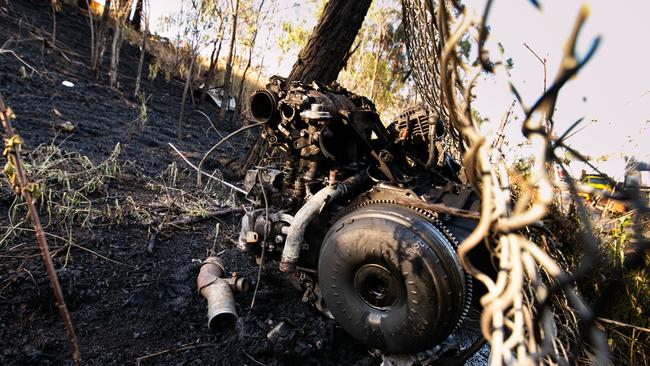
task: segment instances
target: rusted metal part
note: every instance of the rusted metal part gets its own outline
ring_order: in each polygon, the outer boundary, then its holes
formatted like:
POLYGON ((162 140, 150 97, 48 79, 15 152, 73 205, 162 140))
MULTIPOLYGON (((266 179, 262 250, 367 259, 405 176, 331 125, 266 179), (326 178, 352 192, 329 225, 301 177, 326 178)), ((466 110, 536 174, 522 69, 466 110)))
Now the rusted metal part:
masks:
POLYGON ((238 318, 236 311, 234 299, 234 292, 246 292, 249 287, 248 281, 234 273, 229 278, 225 278, 225 268, 223 262, 219 257, 211 256, 206 259, 202 264, 197 280, 197 287, 200 293, 208 301, 208 326, 211 331, 230 329, 234 327, 238 318))
POLYGON ((315 194, 312 198, 307 201, 296 214, 292 223, 289 228, 282 255, 280 265, 280 270, 284 272, 295 272, 296 266, 300 253, 301 245, 304 239, 304 235, 307 227, 311 221, 315 218, 326 204, 339 198, 343 193, 342 185, 338 185, 330 186, 328 185, 315 194))
POLYGON ((250 100, 252 116, 259 122, 268 123, 277 119, 278 113, 277 109, 279 96, 275 93, 266 89, 262 89, 257 91, 252 95, 250 100))
POLYGON ((435 165, 441 168, 443 161, 443 154, 445 153, 436 147, 436 143, 440 144, 445 135, 445 127, 438 115, 427 109, 421 103, 401 113, 394 122, 396 128, 400 133, 400 139, 402 144, 412 155, 417 156, 420 161, 426 161, 425 166, 429 168, 435 165), (426 151, 422 149, 422 145, 429 145, 426 151))

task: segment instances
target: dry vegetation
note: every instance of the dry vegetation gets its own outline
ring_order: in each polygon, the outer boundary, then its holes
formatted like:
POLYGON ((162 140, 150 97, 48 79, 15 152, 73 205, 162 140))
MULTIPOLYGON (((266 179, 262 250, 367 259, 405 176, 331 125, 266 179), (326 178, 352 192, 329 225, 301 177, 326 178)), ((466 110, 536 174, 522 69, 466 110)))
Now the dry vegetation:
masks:
MULTIPOLYGON (((144 76, 151 80, 161 76, 169 83, 174 79, 182 81, 187 79, 191 57, 195 57, 197 66, 193 72, 193 86, 195 90, 205 82, 204 78, 210 66, 210 60, 202 55, 197 55, 186 45, 178 47, 163 38, 150 34, 146 43, 146 50, 155 60, 144 67, 144 76)), ((255 91, 264 87, 266 81, 260 75, 259 69, 252 72, 248 72, 244 81, 242 95, 244 96, 242 112, 247 113, 248 109, 247 96, 255 91)), ((239 95, 244 70, 243 66, 247 62, 237 55, 234 62, 237 67, 233 68, 232 79, 232 95, 239 95)), ((142 43, 143 34, 130 28, 125 28, 124 35, 126 41, 134 47, 139 47, 142 43)), ((214 73, 215 87, 221 87, 224 83, 226 61, 219 59, 214 73)))
MULTIPOLYGON (((410 18, 416 24, 426 18, 435 25, 435 32, 411 34, 410 45, 420 58, 413 62, 420 89, 431 108, 448 117, 455 134, 455 144, 462 157, 469 181, 483 199, 479 226, 458 248, 464 268, 487 287, 488 293, 482 297, 481 331, 491 346, 490 364, 498 365, 515 361, 520 364, 556 363, 617 364, 646 362, 647 340, 647 311, 638 306, 647 298, 648 275, 644 263, 648 239, 642 222, 647 216, 647 203, 634 193, 614 195, 598 192, 610 198, 626 201, 636 224, 635 241, 625 240, 625 218, 612 217, 606 212, 592 212, 577 195, 578 191, 594 190, 567 180, 574 204, 567 215, 552 207, 561 188, 550 178, 549 167, 557 163, 568 177, 562 159, 557 158, 556 150, 564 149, 577 159, 585 160, 581 154, 565 144, 564 139, 579 122, 558 137, 553 131, 555 106, 560 91, 592 57, 598 47, 599 38, 594 39, 587 53, 579 56, 575 50, 578 35, 589 15, 589 8, 584 6, 579 13, 564 49, 563 59, 554 82, 535 102, 523 101, 513 85, 512 90, 525 114, 521 130, 537 149, 526 174, 515 174, 518 180, 510 181, 511 173, 501 151, 492 151, 481 131, 471 105, 476 79, 483 73, 491 73, 505 63, 492 61, 484 46, 488 38, 488 16, 493 1, 488 1, 479 18, 457 1, 437 3, 435 18, 416 2, 403 2, 410 18), (481 243, 489 247, 499 272, 495 279, 476 269, 465 255, 481 243), (626 296, 615 297, 628 314, 625 323, 601 318, 603 303, 609 302, 617 283, 626 282, 626 296), (479 46, 476 60, 468 60, 461 49, 461 41, 468 36, 479 46), (591 222, 594 215, 605 221, 612 220, 620 223, 605 231, 591 222), (549 219, 559 219, 560 230, 549 230, 543 223, 549 219), (613 326, 627 328, 624 334, 613 326), (595 284, 596 291, 584 291, 595 284), (536 227, 543 231, 530 233, 536 227), (614 359, 608 358, 612 348, 614 359)), ((614 317, 622 315, 620 309, 610 310, 607 315, 614 317)))
MULTIPOLYGON (((55 144, 40 145, 26 155, 24 165, 26 173, 35 184, 34 197, 43 215, 43 228, 47 231, 68 233, 65 237, 54 236, 55 239, 63 240, 68 246, 76 245, 83 240, 74 237, 73 231, 79 228, 92 229, 101 226, 115 226, 124 224, 145 226, 161 235, 168 235, 176 228, 199 221, 239 210, 236 198, 220 184, 210 180, 195 190, 187 189, 188 182, 194 182, 194 172, 185 168, 178 168, 175 162, 168 166, 157 179, 147 179, 132 162, 120 159, 120 144, 116 145, 112 153, 104 160, 98 163, 77 152, 64 150, 55 144), (143 187, 151 193, 144 196, 120 195, 110 196, 104 188, 110 181, 145 179, 143 187), (130 174, 121 174, 125 166, 130 174)), ((23 196, 14 196, 8 177, 4 175, 0 181, 0 189, 3 193, 2 201, 12 201, 9 210, 10 226, 6 227, 0 242, 0 247, 15 241, 16 237, 32 230, 23 196)), ((220 172, 216 169, 211 175, 220 176, 220 172)))

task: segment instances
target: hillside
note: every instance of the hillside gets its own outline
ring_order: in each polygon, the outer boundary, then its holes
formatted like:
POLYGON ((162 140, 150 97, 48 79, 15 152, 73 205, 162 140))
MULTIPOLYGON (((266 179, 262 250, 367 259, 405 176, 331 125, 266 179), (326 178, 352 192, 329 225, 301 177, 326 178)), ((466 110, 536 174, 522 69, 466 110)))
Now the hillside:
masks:
MULTIPOLYGON (((236 205, 238 199, 218 185, 196 188, 194 175, 167 144, 172 143, 194 162, 232 127, 227 123, 217 132, 203 115, 186 108, 186 134, 180 141, 174 134, 183 86, 177 81, 166 82, 162 76, 144 83, 146 102, 146 124, 142 104, 131 96, 139 51, 125 43, 122 49, 119 91, 94 80, 88 67, 90 36, 85 18, 69 7, 57 15, 57 45, 48 44, 51 27, 49 1, 27 1, 4 2, 0 10, 0 43, 23 61, 7 53, 0 54, 0 92, 16 115, 14 126, 25 140, 26 159, 32 172, 48 179, 43 189, 51 199, 39 201, 55 262, 86 364, 224 364, 290 363, 323 364, 324 355, 331 364, 370 364, 378 362, 331 321, 300 301, 301 294, 275 271, 263 271, 255 308, 249 311, 252 293, 243 294, 236 300, 240 317, 237 333, 212 334, 207 330, 205 301, 197 294, 195 280, 200 262, 212 247, 222 250, 229 271, 236 271, 254 283, 258 268, 250 258, 231 249, 240 213, 210 216, 210 210, 224 210, 236 205), (266 334, 282 321, 290 324, 287 342, 270 342, 266 334), (57 127, 67 121, 74 125, 74 132, 64 132, 57 127), (150 234, 157 227, 164 227, 152 241, 150 234)), ((0 365, 70 364, 69 347, 39 252, 22 206, 16 205, 5 181, 0 199, 0 223, 3 233, 0 252, 0 365)), ((252 135, 240 135, 220 150, 219 157, 205 166, 210 172, 218 168, 227 179, 237 180, 222 163, 232 162, 250 147, 252 135)), ((216 123, 217 108, 209 105, 198 107, 216 123)))

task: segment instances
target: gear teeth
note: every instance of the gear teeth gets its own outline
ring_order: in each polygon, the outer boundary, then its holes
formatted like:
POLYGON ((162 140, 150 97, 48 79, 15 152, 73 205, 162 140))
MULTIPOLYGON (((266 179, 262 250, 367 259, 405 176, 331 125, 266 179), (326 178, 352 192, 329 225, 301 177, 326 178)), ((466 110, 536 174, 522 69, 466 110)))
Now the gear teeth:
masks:
MULTIPOLYGON (((465 296, 463 308, 461 312, 461 315, 454 329, 454 332, 460 328, 467 317, 469 313, 471 306, 473 298, 473 280, 472 276, 463 269, 465 276, 465 296)), ((459 242, 453 234, 444 223, 435 218, 434 223, 448 238, 453 244, 456 250, 460 244, 459 242)))
MULTIPOLYGON (((398 204, 396 201, 390 200, 370 200, 354 206, 345 212, 347 214, 359 208, 375 204, 392 204, 408 208, 430 219, 433 223, 447 238, 452 244, 455 249, 457 250, 460 243, 443 222, 438 219, 437 213, 422 209, 398 204)), ((452 332, 456 332, 462 325, 469 315, 469 311, 471 308, 473 297, 473 277, 463 269, 463 273, 465 274, 465 293, 463 307, 459 319, 452 332)))

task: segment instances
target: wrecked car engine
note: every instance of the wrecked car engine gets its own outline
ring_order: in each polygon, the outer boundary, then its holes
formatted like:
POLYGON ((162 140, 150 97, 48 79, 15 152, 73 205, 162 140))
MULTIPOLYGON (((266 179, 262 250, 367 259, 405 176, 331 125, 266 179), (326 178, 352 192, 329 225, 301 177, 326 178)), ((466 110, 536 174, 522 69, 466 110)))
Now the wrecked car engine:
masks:
POLYGON ((463 184, 461 167, 448 154, 443 138, 447 132, 439 117, 420 108, 409 109, 387 126, 382 123, 371 101, 348 91, 337 84, 329 85, 293 83, 288 86, 283 78, 273 77, 265 89, 258 91, 251 96, 251 113, 256 120, 264 124, 262 135, 266 147, 256 167, 246 173, 245 185, 249 198, 261 204, 243 216, 237 249, 259 258, 279 260, 280 271, 293 274, 304 293, 303 299, 337 321, 346 331, 368 347, 392 354, 412 353, 430 349, 447 338, 464 318, 472 300, 472 279, 462 269, 455 248, 476 226, 475 213, 479 206, 478 198, 470 188, 463 184))

